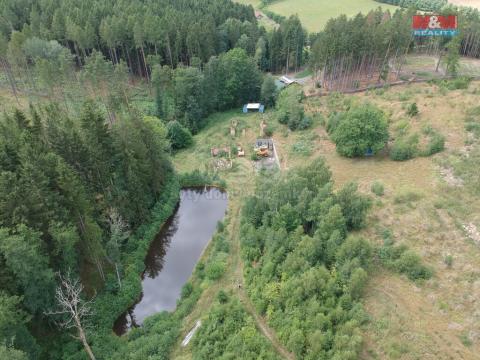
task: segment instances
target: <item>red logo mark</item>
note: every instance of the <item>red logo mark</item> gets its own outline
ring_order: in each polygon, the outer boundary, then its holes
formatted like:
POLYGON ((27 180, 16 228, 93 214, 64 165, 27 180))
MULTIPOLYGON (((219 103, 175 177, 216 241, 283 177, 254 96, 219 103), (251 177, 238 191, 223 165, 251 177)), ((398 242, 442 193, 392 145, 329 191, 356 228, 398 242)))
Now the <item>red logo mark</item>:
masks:
POLYGON ((413 15, 412 28, 418 30, 437 29, 446 30, 457 29, 458 25, 457 16, 453 15, 446 16, 436 15, 428 15, 424 16, 420 15, 413 15))

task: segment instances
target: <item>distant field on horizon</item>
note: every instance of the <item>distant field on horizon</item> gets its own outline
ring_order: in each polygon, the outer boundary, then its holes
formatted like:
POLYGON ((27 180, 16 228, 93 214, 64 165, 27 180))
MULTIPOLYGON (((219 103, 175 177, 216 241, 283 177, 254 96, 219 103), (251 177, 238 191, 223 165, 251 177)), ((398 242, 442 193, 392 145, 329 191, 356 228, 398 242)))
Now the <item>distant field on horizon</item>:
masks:
POLYGON ((467 6, 480 9, 480 0, 449 0, 449 2, 455 5, 467 6))
MULTIPOLYGON (((278 0, 265 8, 280 15, 289 16, 289 15, 298 14, 305 28, 309 31, 321 31, 330 18, 334 18, 344 14, 348 16, 353 16, 360 12, 365 13, 380 6, 384 9, 389 9, 393 11, 398 7, 379 3, 373 0, 278 0)), ((249 4, 257 8, 260 3, 260 0, 236 0, 238 3, 249 4)))

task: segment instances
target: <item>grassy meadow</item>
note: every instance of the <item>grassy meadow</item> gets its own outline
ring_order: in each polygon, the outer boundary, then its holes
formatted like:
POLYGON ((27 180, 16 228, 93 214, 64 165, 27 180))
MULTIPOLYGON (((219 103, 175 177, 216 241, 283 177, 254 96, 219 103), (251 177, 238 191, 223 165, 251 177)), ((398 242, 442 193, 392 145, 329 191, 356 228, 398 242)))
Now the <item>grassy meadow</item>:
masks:
MULTIPOLYGON (((334 18, 344 14, 350 17, 355 15, 360 12, 365 13, 380 6, 384 9, 388 9, 393 12, 397 7, 379 3, 372 0, 337 0, 333 1, 325 0, 280 0, 274 2, 266 7, 266 9, 287 17, 297 13, 300 19, 307 30, 314 32, 322 30, 325 25, 330 18, 334 18)), ((237 0, 238 2, 253 5, 256 9, 260 5, 260 1, 256 0, 237 0)))
MULTIPOLYGON (((245 115, 236 110, 211 116, 209 125, 195 137, 195 145, 176 154, 173 160, 179 172, 208 168, 211 161, 210 148, 240 144, 246 151, 246 157, 234 159, 233 168, 219 174, 226 180, 230 198, 227 220, 230 237, 231 254, 227 272, 220 280, 206 288, 192 314, 185 319, 184 330, 185 335, 198 318, 207 311, 218 289, 226 289, 235 292, 237 283, 242 282, 242 262, 239 257, 238 214, 243 198, 253 190, 255 175, 250 159, 254 139, 258 136, 262 117, 275 130, 273 135, 283 170, 307 163, 322 155, 330 167, 337 188, 350 181, 356 181, 361 191, 373 197, 374 205, 369 215, 368 226, 360 233, 374 243, 381 243, 388 237, 415 250, 434 271, 433 278, 423 283, 415 283, 401 276, 380 268, 371 279, 364 297, 364 306, 372 318, 363 331, 365 341, 362 359, 474 359, 480 350, 480 314, 477 309, 480 296, 480 247, 465 234, 463 226, 468 223, 480 224, 480 195, 476 188, 474 167, 466 164, 468 153, 473 154, 467 159, 478 167, 479 163, 480 142, 465 130, 465 119, 470 110, 477 106, 480 83, 474 82, 465 90, 446 91, 439 86, 428 84, 415 84, 354 95, 309 98, 305 103, 305 110, 314 120, 313 129, 291 132, 276 121, 274 112, 245 115), (390 115, 390 133, 393 138, 400 132, 420 132, 428 126, 437 130, 446 137, 446 149, 437 155, 400 162, 393 161, 385 154, 363 159, 347 159, 338 155, 324 128, 324 121, 329 112, 350 103, 372 102, 390 115), (420 113, 411 119, 406 114, 406 107, 416 101, 420 113), (383 196, 374 195, 371 190, 374 183, 381 183, 385 190, 383 196), (240 131, 233 137, 228 133, 232 119, 237 120, 240 131), (451 180, 457 176, 457 170, 464 173, 466 181, 461 186, 451 180)), ((191 348, 176 346, 173 358, 192 359, 191 348)), ((240 295, 243 305, 248 309, 248 300, 240 295)))

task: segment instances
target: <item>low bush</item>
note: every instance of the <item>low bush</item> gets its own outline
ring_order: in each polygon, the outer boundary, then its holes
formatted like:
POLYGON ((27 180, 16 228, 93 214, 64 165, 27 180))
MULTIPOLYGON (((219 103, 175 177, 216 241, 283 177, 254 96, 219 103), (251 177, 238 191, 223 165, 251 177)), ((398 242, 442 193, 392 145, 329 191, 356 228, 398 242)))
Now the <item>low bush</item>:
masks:
POLYGON ((341 112, 342 113, 334 112, 329 115, 326 125, 326 129, 329 134, 333 134, 336 129, 342 120, 345 116, 345 113, 341 112))
POLYGON ((394 203, 397 204, 405 204, 417 201, 421 199, 423 195, 416 191, 406 189, 399 191, 394 198, 394 203))
POLYGON ((222 277, 226 269, 226 264, 224 260, 217 258, 208 263, 205 270, 205 274, 208 280, 217 280, 222 277))
POLYGON ((230 248, 229 245, 228 241, 227 241, 225 236, 221 234, 217 234, 214 238, 215 250, 217 252, 229 253, 230 248))
POLYGON ((224 290, 220 290, 218 294, 217 293, 217 298, 220 304, 224 304, 228 302, 229 301, 229 297, 225 291, 224 290))
POLYGON ((191 294, 193 290, 193 286, 191 282, 186 282, 182 288, 181 293, 181 298, 187 298, 191 294))
POLYGON ((422 264, 422 261, 419 255, 414 252, 403 245, 399 246, 385 245, 379 249, 378 254, 380 259, 384 266, 398 272, 406 275, 411 280, 425 280, 431 278, 433 274, 432 270, 428 267, 422 264))
POLYGON ((311 155, 313 151, 313 147, 311 141, 301 140, 292 145, 292 153, 304 156, 309 156, 311 155))
POLYGON ((440 82, 440 86, 449 90, 466 89, 468 88, 472 80, 470 77, 468 77, 462 76, 464 77, 459 77, 449 80, 444 80, 440 82))
POLYGON ((376 181, 371 185, 371 189, 372 193, 373 193, 378 196, 383 196, 384 194, 384 185, 380 182, 376 181))
POLYGON ((432 272, 430 269, 423 265, 420 256, 411 250, 406 250, 408 251, 403 252, 401 256, 396 260, 394 262, 394 268, 399 272, 407 275, 409 279, 413 280, 424 279, 428 279, 432 276, 432 272))
POLYGON ((188 147, 193 143, 193 139, 192 135, 189 130, 182 125, 177 121, 171 121, 167 124, 168 138, 171 144, 172 149, 176 150, 188 147))
POLYGON ((190 187, 210 185, 211 186, 217 186, 221 188, 226 188, 226 182, 220 178, 218 174, 211 172, 206 171, 194 170, 194 171, 186 173, 179 174, 178 177, 181 187, 190 187))
POLYGON ((426 150, 422 153, 422 155, 427 156, 429 156, 440 152, 444 150, 445 146, 445 137, 441 134, 437 133, 433 133, 430 137, 426 150))
POLYGON ((418 141, 419 143, 418 135, 414 135, 409 137, 401 137, 396 139, 391 148, 389 154, 390 158, 395 161, 403 161, 408 160, 413 158, 417 155, 418 151, 418 141))
POLYGON ((297 128, 300 130, 304 130, 310 128, 312 124, 312 120, 309 117, 305 116, 304 116, 302 120, 299 123, 297 128))
POLYGON ((419 112, 417 104, 414 102, 409 105, 407 109, 407 114, 409 117, 413 117, 419 114, 419 112))
POLYGON ((291 86, 282 90, 279 94, 276 106, 277 110, 277 118, 279 123, 287 125, 290 130, 305 129, 311 125, 311 120, 305 120, 304 111, 303 107, 301 103, 304 96, 302 89, 296 86, 291 86))
POLYGON ((472 133, 476 138, 480 138, 480 122, 471 121, 467 121, 465 126, 465 130, 472 133))
POLYGON ((264 130, 264 135, 268 137, 271 137, 273 135, 274 131, 273 127, 271 125, 267 125, 267 126, 264 130))
POLYGON ((444 262, 448 268, 451 268, 453 264, 453 256, 449 254, 445 256, 444 261, 444 262))

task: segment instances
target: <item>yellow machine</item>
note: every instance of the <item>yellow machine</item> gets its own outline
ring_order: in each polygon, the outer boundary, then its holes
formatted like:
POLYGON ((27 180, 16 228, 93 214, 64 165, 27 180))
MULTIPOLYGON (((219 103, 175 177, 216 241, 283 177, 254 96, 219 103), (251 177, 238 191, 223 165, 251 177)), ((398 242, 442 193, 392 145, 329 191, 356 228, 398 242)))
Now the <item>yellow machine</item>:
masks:
POLYGON ((267 145, 263 145, 256 149, 256 154, 259 156, 263 157, 267 157, 269 156, 269 152, 268 147, 267 145))

